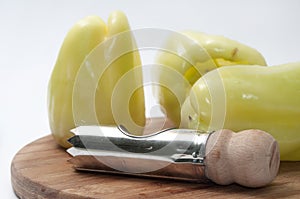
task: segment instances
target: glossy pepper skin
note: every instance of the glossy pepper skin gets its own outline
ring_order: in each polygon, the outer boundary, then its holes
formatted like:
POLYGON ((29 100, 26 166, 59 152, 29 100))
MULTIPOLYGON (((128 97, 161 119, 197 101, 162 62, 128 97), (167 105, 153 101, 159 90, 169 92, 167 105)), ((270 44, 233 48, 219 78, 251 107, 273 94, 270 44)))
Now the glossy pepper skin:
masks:
POLYGON ((183 127, 188 128, 195 128, 205 130, 215 130, 220 127, 237 131, 248 129, 261 129, 271 134, 277 141, 280 147, 281 160, 296 161, 300 161, 300 69, 300 62, 270 67, 250 66, 235 66, 219 68, 206 74, 196 82, 192 88, 189 96, 186 100, 182 108, 183 127), (225 112, 215 109, 219 104, 225 104, 225 112), (219 124, 211 122, 215 117, 221 122, 223 117, 224 124, 219 124), (217 83, 219 78, 223 84, 224 92, 220 92, 220 85, 217 83))
MULTIPOLYGON (((74 102, 73 95, 76 78, 81 65, 91 52, 100 44, 120 33, 131 30, 126 15, 119 11, 115 11, 109 16, 107 24, 98 16, 89 16, 81 20, 73 26, 66 36, 61 48, 49 82, 48 95, 48 112, 50 125, 52 134, 57 143, 64 147, 71 147, 67 141, 72 135, 69 131, 75 127, 72 103, 74 102)), ((134 51, 125 55, 121 56, 109 65, 99 80, 95 96, 95 105, 98 122, 102 125, 115 125, 115 121, 112 112, 111 103, 112 95, 114 87, 120 78, 126 73, 135 67, 141 64, 140 58, 138 52, 134 51)), ((144 104, 144 93, 142 87, 135 91, 130 100, 128 107, 134 122, 142 127, 145 123, 144 104)), ((109 55, 109 51, 113 51, 123 45, 130 45, 134 48, 135 43, 133 37, 129 38, 127 36, 127 40, 115 40, 107 50, 106 54, 109 55)), ((139 85, 142 81, 142 74, 136 74, 125 84, 132 85, 139 85)), ((87 124, 98 124, 93 121, 83 121, 87 124)), ((89 76, 94 75, 92 70, 89 76)), ((80 111, 85 111, 83 107, 80 111)))
POLYGON ((189 31, 181 33, 185 36, 197 44, 198 45, 193 44, 189 41, 180 37, 170 37, 169 41, 166 44, 167 48, 175 52, 174 54, 166 52, 161 52, 158 57, 157 62, 169 68, 169 72, 161 71, 158 75, 158 81, 162 86, 155 87, 154 94, 156 98, 162 106, 168 118, 169 118, 174 122, 176 126, 180 126, 180 108, 188 94, 191 87, 202 75, 218 67, 241 64, 250 65, 258 65, 265 66, 266 64, 265 60, 261 54, 256 50, 248 46, 222 36, 212 35, 199 32, 189 31), (178 72, 187 82, 187 84, 182 83, 178 80, 167 82, 172 70, 178 72), (200 47, 205 52, 200 55, 193 55, 200 47), (191 59, 186 60, 185 56, 187 56, 191 59), (173 85, 173 91, 169 90, 173 85), (178 86, 174 86, 177 82, 178 86))

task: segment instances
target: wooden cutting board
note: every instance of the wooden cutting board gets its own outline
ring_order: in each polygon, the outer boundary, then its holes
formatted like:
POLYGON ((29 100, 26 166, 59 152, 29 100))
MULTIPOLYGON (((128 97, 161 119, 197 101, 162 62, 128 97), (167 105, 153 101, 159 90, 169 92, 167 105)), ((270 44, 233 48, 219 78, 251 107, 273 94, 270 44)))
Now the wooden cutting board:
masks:
POLYGON ((81 198, 126 198, 130 199, 135 198, 223 198, 288 198, 300 198, 300 162, 281 162, 279 176, 267 187, 256 189, 246 188, 238 185, 220 186, 213 183, 203 184, 199 184, 177 181, 148 178, 135 177, 87 172, 79 172, 74 170, 68 160, 72 157, 64 151, 66 150, 57 145, 53 140, 51 135, 39 139, 29 144, 20 150, 15 156, 11 165, 11 179, 13 188, 17 196, 21 198, 70 198, 74 199, 81 198))

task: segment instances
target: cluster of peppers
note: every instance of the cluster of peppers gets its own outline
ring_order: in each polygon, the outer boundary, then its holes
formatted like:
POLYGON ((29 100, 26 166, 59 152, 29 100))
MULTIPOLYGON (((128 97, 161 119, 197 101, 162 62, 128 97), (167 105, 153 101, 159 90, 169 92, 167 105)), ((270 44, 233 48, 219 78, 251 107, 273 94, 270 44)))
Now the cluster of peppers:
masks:
MULTIPOLYGON (((190 60, 169 52, 160 52, 156 61, 167 68, 180 74, 187 83, 174 87, 174 81, 167 70, 162 70, 156 75, 163 84, 156 86, 154 94, 163 108, 167 117, 171 119, 177 127, 199 129, 207 131, 223 128, 230 129, 237 132, 246 129, 260 129, 270 133, 279 143, 281 156, 281 160, 300 161, 300 124, 300 63, 295 63, 268 67, 262 55, 253 48, 221 36, 210 35, 198 32, 180 32, 197 45, 185 45, 183 41, 172 38, 165 44, 176 51, 180 50, 182 54, 191 55, 200 48, 204 51, 209 59, 198 56, 189 56, 190 60), (175 88, 171 91, 168 86, 175 88)), ((51 131, 57 143, 64 147, 69 147, 67 139, 71 137, 70 129, 76 127, 74 119, 74 98, 85 104, 84 96, 74 96, 74 87, 80 68, 87 57, 99 44, 123 32, 130 31, 130 26, 124 13, 117 11, 111 14, 106 25, 98 16, 90 16, 78 22, 67 35, 61 49, 49 83, 48 106, 51 131)), ((111 102, 114 88, 119 80, 131 70, 142 65, 138 51, 134 51, 123 55, 111 63, 97 82, 95 93, 95 114, 99 125, 115 125, 116 121, 114 117, 111 102)), ((145 125, 144 89, 139 87, 132 95, 126 107, 129 111, 131 118, 124 116, 122 122, 127 123, 133 122, 141 126, 145 125)), ((108 58, 110 53, 121 46, 129 45, 133 48, 135 44, 134 37, 130 36, 125 40, 117 40, 111 43, 106 53, 108 58)), ((131 86, 142 85, 142 71, 131 74, 123 83, 131 86)), ((81 124, 95 124, 94 120, 85 118, 81 124)), ((132 128, 130 132, 137 134, 142 133, 132 128)), ((83 105, 80 111, 86 112, 83 105)), ((93 71, 88 75, 93 76, 93 71)))

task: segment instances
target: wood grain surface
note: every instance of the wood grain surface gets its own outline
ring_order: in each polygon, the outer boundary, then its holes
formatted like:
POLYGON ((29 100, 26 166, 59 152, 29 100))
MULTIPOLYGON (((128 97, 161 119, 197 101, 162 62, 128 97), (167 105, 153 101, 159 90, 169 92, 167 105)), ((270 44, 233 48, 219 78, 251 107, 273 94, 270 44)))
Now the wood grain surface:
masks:
POLYGON ((64 149, 58 146, 53 140, 51 134, 33 142, 21 149, 15 156, 11 165, 11 177, 13 189, 18 197, 23 198, 110 198, 126 198, 130 199, 135 198, 228 198, 300 198, 300 162, 281 162, 279 174, 275 180, 267 187, 256 189, 247 188, 233 184, 228 186, 220 186, 213 183, 201 184, 170 180, 147 178, 125 176, 87 172, 79 172, 74 170, 71 163, 67 161, 72 157, 66 153, 64 149))

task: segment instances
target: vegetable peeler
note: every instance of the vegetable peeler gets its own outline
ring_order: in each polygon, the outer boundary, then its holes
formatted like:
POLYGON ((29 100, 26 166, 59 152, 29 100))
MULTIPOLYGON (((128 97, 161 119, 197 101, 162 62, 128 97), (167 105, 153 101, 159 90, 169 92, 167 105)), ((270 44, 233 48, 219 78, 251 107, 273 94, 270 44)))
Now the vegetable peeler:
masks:
POLYGON ((68 140, 73 146, 66 151, 73 157, 70 160, 76 170, 85 171, 95 171, 99 172, 150 177, 155 177, 205 183, 210 181, 222 185, 226 185, 234 183, 249 187, 258 187, 265 186, 270 183, 276 176, 279 168, 280 158, 277 141, 269 134, 260 130, 247 130, 237 133, 224 129, 209 133, 191 129, 165 129, 150 135, 142 136, 133 136, 127 131, 125 126, 80 126, 70 131, 75 135, 68 140))

